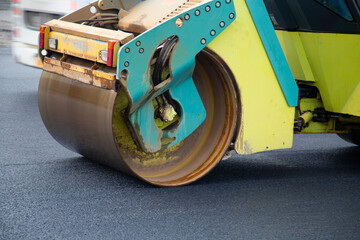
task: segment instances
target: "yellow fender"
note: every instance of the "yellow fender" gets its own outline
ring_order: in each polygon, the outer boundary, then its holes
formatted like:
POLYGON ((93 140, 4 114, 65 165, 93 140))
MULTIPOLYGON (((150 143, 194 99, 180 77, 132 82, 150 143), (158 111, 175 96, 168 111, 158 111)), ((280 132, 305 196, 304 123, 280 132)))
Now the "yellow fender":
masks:
POLYGON ((231 70, 237 87, 239 92, 239 126, 235 136, 235 150, 240 154, 247 154, 276 149, 291 148, 293 141, 293 132, 295 107, 290 107, 286 100, 256 27, 245 0, 239 0, 234 2, 237 15, 236 20, 220 35, 207 46, 218 55, 227 65, 231 70))

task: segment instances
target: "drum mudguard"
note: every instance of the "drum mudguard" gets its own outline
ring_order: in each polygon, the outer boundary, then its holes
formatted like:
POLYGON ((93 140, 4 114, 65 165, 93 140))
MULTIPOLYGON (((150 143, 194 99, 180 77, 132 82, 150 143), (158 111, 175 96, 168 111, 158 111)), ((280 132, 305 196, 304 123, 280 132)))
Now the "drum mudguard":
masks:
POLYGON ((195 65, 195 56, 227 27, 233 22, 236 17, 233 0, 217 0, 198 5, 160 24, 138 36, 120 48, 118 56, 117 76, 130 101, 129 119, 138 142, 146 152, 156 152, 167 147, 173 146, 181 141, 199 127, 206 117, 206 112, 193 81, 192 76, 195 65), (171 95, 172 100, 178 104, 178 113, 180 120, 170 128, 160 129, 156 123, 154 116, 155 111, 154 98, 167 92, 171 95), (170 62, 169 71, 169 77, 156 84, 152 78, 152 61, 155 51, 165 41, 173 41, 177 39, 170 62))
POLYGON ((252 17, 257 30, 272 66, 289 106, 297 106, 298 102, 298 88, 291 71, 280 44, 264 4, 262 0, 246 0, 247 5, 252 17))
POLYGON ((296 83, 290 71, 283 53, 281 49, 265 7, 261 0, 239 0, 234 2, 237 15, 236 20, 220 35, 212 42, 207 46, 213 51, 224 61, 231 70, 239 91, 241 107, 239 110, 240 121, 235 143, 235 150, 241 154, 248 154, 263 151, 292 147, 294 112, 298 96, 296 83))

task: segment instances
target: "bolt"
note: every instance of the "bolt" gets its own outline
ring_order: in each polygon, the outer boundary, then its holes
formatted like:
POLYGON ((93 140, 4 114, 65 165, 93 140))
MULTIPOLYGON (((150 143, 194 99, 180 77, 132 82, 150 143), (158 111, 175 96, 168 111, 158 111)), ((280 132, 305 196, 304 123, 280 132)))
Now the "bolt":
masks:
POLYGON ((182 18, 180 17, 177 19, 176 19, 175 23, 177 27, 181 28, 182 27, 184 23, 182 18))
POLYGON ((223 21, 222 20, 219 24, 219 25, 222 29, 225 25, 225 22, 223 21))
POLYGON ((177 114, 173 106, 169 104, 164 105, 166 106, 162 106, 159 108, 160 116, 164 122, 168 122, 173 121, 177 114))
POLYGON ((196 16, 199 16, 200 14, 200 10, 196 10, 195 13, 196 16))
POLYGON ((143 47, 142 49, 141 47, 139 50, 139 54, 140 52, 142 54, 144 51, 143 47))
POLYGON ((130 51, 130 48, 126 48, 125 51, 127 53, 131 52, 130 51))
POLYGON ((185 14, 184 17, 185 20, 189 20, 190 19, 190 15, 189 14, 185 14))
POLYGON ((221 5, 221 4, 219 1, 215 3, 215 5, 218 9, 221 5))
POLYGON ((140 40, 139 42, 138 40, 136 43, 136 46, 140 46, 141 44, 140 40))
POLYGON ((205 11, 208 12, 212 9, 211 8, 208 4, 205 8, 205 11))
POLYGON ((204 38, 201 39, 201 43, 202 45, 206 44, 206 39, 204 38))
POLYGON ((217 33, 216 32, 214 29, 210 31, 210 35, 213 36, 217 33))
POLYGON ((230 19, 233 19, 235 17, 234 13, 230 13, 229 16, 230 19))
POLYGON ((124 61, 124 66, 127 67, 129 66, 129 62, 127 60, 125 63, 124 61))
POLYGON ((231 0, 226 0, 224 1, 228 4, 231 3, 231 0))

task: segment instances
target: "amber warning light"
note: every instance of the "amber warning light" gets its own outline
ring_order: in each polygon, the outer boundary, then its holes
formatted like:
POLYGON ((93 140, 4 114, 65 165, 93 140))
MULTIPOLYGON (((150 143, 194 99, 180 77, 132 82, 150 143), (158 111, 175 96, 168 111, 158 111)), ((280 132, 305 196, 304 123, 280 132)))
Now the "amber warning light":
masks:
POLYGON ((114 40, 109 40, 108 42, 107 59, 107 66, 113 67, 114 57, 114 50, 115 44, 118 42, 114 40))
POLYGON ((46 26, 40 26, 40 30, 39 43, 39 47, 40 49, 44 49, 45 45, 45 32, 46 26))

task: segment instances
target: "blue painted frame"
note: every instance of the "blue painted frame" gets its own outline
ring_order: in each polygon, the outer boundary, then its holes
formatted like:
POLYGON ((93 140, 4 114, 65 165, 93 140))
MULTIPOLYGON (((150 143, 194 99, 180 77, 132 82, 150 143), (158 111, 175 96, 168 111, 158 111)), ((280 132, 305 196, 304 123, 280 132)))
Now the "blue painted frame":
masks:
POLYGON ((265 6, 262 0, 246 0, 247 5, 256 27, 273 68, 283 92, 289 106, 298 106, 298 87, 292 73, 284 54, 278 39, 271 21, 265 6))
POLYGON ((131 41, 121 47, 118 54, 117 76, 130 99, 130 115, 129 119, 138 140, 144 151, 149 152, 155 152, 173 146, 183 140, 199 127, 206 117, 206 111, 203 105, 192 78, 193 71, 195 67, 195 56, 210 42, 235 20, 236 16, 234 5, 232 0, 213 0, 186 11, 160 24, 138 36, 131 41), (150 67, 150 61, 157 46, 165 39, 174 35, 178 36, 179 40, 170 62, 171 75, 170 79, 160 84, 155 88, 151 80, 150 67), (171 97, 179 103, 181 110, 181 116, 180 121, 176 126, 169 130, 160 130, 155 123, 154 114, 155 110, 152 101, 157 96, 163 93, 169 89, 171 97), (176 20, 180 18, 183 23, 182 27, 176 26, 176 20), (126 80, 120 76, 122 71, 128 72, 126 80), (171 142, 164 145, 162 143, 162 139, 171 142))

